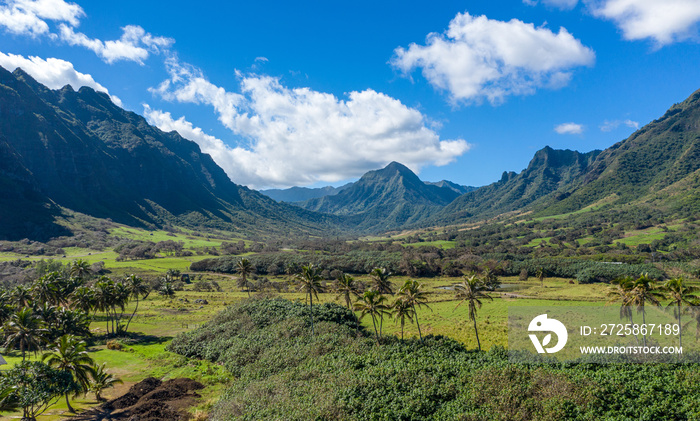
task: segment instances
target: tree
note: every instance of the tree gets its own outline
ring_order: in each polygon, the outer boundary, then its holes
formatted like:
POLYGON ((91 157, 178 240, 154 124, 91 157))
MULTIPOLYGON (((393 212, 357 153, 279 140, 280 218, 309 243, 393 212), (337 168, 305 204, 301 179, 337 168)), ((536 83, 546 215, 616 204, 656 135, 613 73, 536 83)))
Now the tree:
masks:
POLYGON ((539 267, 536 272, 536 276, 541 283, 542 288, 543 287, 543 283, 546 276, 546 270, 543 268, 545 267, 539 267))
POLYGON ((139 303, 140 298, 146 299, 150 293, 150 287, 139 277, 132 274, 126 278, 124 283, 129 292, 130 297, 136 300, 136 304, 135 308, 126 325, 125 332, 127 332, 130 324, 132 320, 138 309, 139 303))
POLYGON ((391 273, 385 268, 375 268, 370 272, 370 276, 373 282, 372 287, 377 291, 383 294, 393 294, 392 285, 389 280, 391 273))
POLYGON ((15 288, 12 293, 12 297, 17 308, 25 307, 29 307, 32 302, 32 295, 30 289, 20 285, 15 288))
POLYGON ((391 313, 393 317, 397 322, 400 321, 401 329, 401 339, 404 340, 404 330, 405 320, 407 317, 412 324, 414 315, 415 317, 415 312, 413 308, 410 303, 403 299, 399 297, 394 302, 391 307, 391 313))
POLYGON ((422 290, 423 284, 418 283, 416 280, 407 280, 397 293, 400 297, 402 299, 410 304, 414 313, 417 326, 419 333, 419 337, 422 343, 422 335, 417 314, 416 307, 425 307, 430 309, 427 303, 428 302, 427 293, 422 290))
POLYGON ((74 309, 78 309, 83 311, 89 313, 97 306, 94 290, 86 286, 82 286, 75 289, 72 293, 70 297, 70 307, 74 309))
POLYGON ((620 303, 620 319, 629 319, 631 324, 633 321, 633 316, 631 306, 631 302, 633 301, 632 292, 634 285, 634 279, 628 276, 611 281, 612 286, 608 288, 606 295, 609 297, 608 303, 620 303))
POLYGON ((351 310, 352 308, 352 295, 359 297, 360 293, 358 284, 352 276, 345 273, 340 273, 337 278, 334 284, 334 288, 338 295, 336 298, 336 300, 342 297, 344 298, 347 308, 351 310))
POLYGON ((236 269, 240 276, 238 281, 238 285, 240 289, 246 288, 249 298, 250 296, 250 286, 247 280, 248 275, 252 273, 253 269, 251 262, 245 258, 241 258, 236 265, 236 269))
MULTIPOLYGON (((87 352, 85 342, 72 335, 64 335, 56 341, 53 348, 47 353, 42 356, 42 361, 46 361, 49 366, 58 370, 70 373, 76 385, 73 391, 75 397, 81 393, 87 393, 90 385, 90 377, 94 375, 94 362, 87 352)), ((66 391, 65 396, 66 402, 68 409, 71 413, 76 413, 70 404, 69 399, 70 391, 66 391)))
MULTIPOLYGON (((639 278, 634 281, 634 287, 631 292, 632 298, 631 304, 635 305, 637 309, 637 312, 642 314, 643 320, 642 324, 646 325, 645 318, 646 312, 645 305, 647 302, 653 305, 660 306, 660 300, 665 298, 664 295, 655 284, 654 280, 646 274, 642 274, 639 278)), ((643 345, 646 346, 646 335, 643 334, 643 345)))
POLYGON ((362 312, 359 319, 361 320, 368 314, 372 317, 373 325, 376 334, 377 344, 379 344, 380 332, 377 328, 377 318, 383 318, 383 314, 387 314, 388 307, 385 303, 386 299, 379 291, 372 290, 368 290, 360 297, 354 305, 354 310, 362 312))
POLYGON ((44 412, 65 394, 74 390, 76 386, 70 374, 60 370, 56 370, 41 362, 36 361, 28 362, 23 361, 4 373, 0 378, 0 411, 14 410, 13 408, 21 408, 23 415, 22 420, 36 420, 36 417, 44 412))
POLYGON ((106 389, 114 387, 117 384, 123 383, 123 381, 112 374, 108 373, 105 369, 106 363, 103 363, 102 365, 94 367, 93 380, 90 385, 89 391, 94 392, 96 400, 101 401, 105 400, 100 394, 106 389))
POLYGON ((27 351, 33 351, 36 353, 41 346, 48 331, 44 327, 44 323, 39 316, 35 315, 31 309, 25 307, 13 314, 4 329, 6 340, 4 345, 5 352, 18 346, 22 354, 22 360, 25 361, 26 357, 25 355, 27 351))
POLYGON ((681 321, 682 307, 683 305, 692 306, 695 301, 699 298, 695 293, 699 291, 698 287, 689 285, 687 285, 682 277, 668 280, 662 288, 668 293, 668 297, 670 301, 667 305, 667 307, 675 306, 674 313, 678 320, 679 332, 679 347, 682 347, 682 326, 681 321))
POLYGON ((32 297, 34 301, 40 304, 59 305, 58 294, 58 283, 57 281, 60 276, 59 272, 51 272, 41 277, 33 282, 31 288, 32 297))
POLYGON ((78 279, 85 280, 89 279, 93 274, 90 267, 90 264, 86 261, 82 259, 76 259, 71 263, 69 273, 70 276, 78 279))
POLYGON ((307 266, 303 266, 300 274, 295 275, 295 280, 298 290, 305 293, 309 298, 309 305, 312 335, 314 334, 313 315, 313 295, 318 299, 318 293, 323 291, 323 287, 321 284, 322 277, 320 275, 320 269, 315 267, 312 264, 307 266))
POLYGON ((480 309, 482 305, 481 299, 494 300, 485 291, 486 289, 482 281, 472 274, 470 277, 464 277, 464 281, 455 286, 456 298, 460 300, 455 309, 460 306, 463 302, 467 301, 469 308, 469 318, 473 323, 479 351, 481 351, 480 343, 476 321, 477 309, 480 309))

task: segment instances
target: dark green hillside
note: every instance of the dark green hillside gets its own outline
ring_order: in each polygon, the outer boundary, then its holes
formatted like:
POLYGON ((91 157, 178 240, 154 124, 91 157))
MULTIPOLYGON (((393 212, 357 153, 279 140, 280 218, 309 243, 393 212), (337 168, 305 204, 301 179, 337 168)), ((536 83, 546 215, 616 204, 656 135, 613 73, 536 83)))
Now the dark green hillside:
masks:
POLYGON ((309 200, 298 204, 306 209, 318 212, 350 217, 360 229, 373 230, 378 231, 397 228, 403 225, 418 222, 433 214, 456 198, 460 194, 450 188, 425 184, 411 170, 399 163, 392 162, 385 168, 367 173, 354 184, 335 195, 309 200))
POLYGON ((279 204, 256 192, 234 184, 210 156, 202 153, 196 143, 185 139, 175 132, 165 133, 150 125, 139 115, 124 110, 112 103, 108 96, 85 87, 76 92, 69 86, 56 90, 50 90, 37 82, 19 68, 13 74, 0 67, 0 152, 3 158, 0 177, 3 188, 0 211, 4 217, 0 229, 0 239, 37 238, 37 227, 46 227, 45 233, 51 232, 51 219, 57 210, 56 205, 93 216, 133 225, 147 226, 169 224, 219 227, 242 233, 259 232, 296 233, 321 232, 329 218, 311 214, 295 207, 279 204))
MULTIPOLYGON (((652 122, 640 129, 627 139, 616 144, 601 153, 583 177, 562 191, 568 197, 560 202, 551 204, 545 211, 550 214, 573 211, 609 197, 612 205, 634 202, 649 196, 659 197, 658 193, 675 183, 682 183, 689 187, 694 183, 690 180, 684 180, 694 174, 700 167, 700 90, 696 92, 683 102, 672 107, 659 119, 652 122)), ((675 192, 684 196, 694 196, 697 202, 698 189, 693 189, 675 192)))
MULTIPOLYGON (((568 150, 557 150, 546 147, 536 153, 526 169, 517 174, 513 172, 504 172, 501 179, 497 182, 465 194, 455 200, 428 222, 438 224, 443 223, 447 224, 468 219, 479 219, 491 217, 503 213, 522 209, 539 201, 558 190, 569 185, 585 174, 595 159, 601 152, 597 150, 586 153, 568 150)), ((561 198, 553 195, 555 199, 561 198)))

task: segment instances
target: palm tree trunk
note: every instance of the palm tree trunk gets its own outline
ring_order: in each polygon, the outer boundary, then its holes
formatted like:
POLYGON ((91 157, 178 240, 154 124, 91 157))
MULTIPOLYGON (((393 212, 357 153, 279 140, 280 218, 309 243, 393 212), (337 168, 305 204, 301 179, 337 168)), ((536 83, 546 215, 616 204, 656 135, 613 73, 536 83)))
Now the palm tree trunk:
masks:
POLYGON ((65 395, 67 407, 69 412, 71 413, 75 413, 75 412, 74 408, 70 405, 69 399, 69 395, 67 392, 65 395))
POLYGON ((313 313, 313 298, 311 293, 309 293, 310 303, 310 311, 311 325, 312 337, 314 334, 313 313))
POLYGON ((404 324, 405 322, 403 316, 401 319, 401 338, 402 342, 404 338, 404 324))
POLYGON ((474 326, 477 342, 479 351, 481 351, 480 341, 479 339, 477 326, 476 322, 476 318, 474 316, 473 321, 474 326))
POLYGON ((679 336, 679 347, 683 348, 682 347, 682 337, 681 318, 681 303, 679 300, 678 305, 678 316, 679 336))
POLYGON ((372 316, 373 324, 377 341, 378 346, 379 344, 379 334, 377 330, 376 321, 376 319, 373 313, 372 316))
POLYGON ((129 326, 134 316, 138 309, 139 304, 139 300, 137 295, 136 300, 136 306, 126 325, 125 332, 128 332, 129 326))
POLYGON ((418 317, 416 312, 415 307, 413 304, 412 306, 416 320, 417 327, 419 332, 419 336, 421 343, 423 342, 422 339, 422 335, 420 327, 418 320, 418 317))
POLYGON ((379 333, 380 337, 382 335, 383 321, 383 314, 380 314, 380 322, 379 333))
MULTIPOLYGON (((642 310, 643 322, 642 326, 644 326, 646 325, 645 320, 645 311, 644 304, 642 304, 642 310)), ((647 344, 646 341, 646 336, 647 335, 643 334, 643 346, 647 347, 646 346, 647 344)))

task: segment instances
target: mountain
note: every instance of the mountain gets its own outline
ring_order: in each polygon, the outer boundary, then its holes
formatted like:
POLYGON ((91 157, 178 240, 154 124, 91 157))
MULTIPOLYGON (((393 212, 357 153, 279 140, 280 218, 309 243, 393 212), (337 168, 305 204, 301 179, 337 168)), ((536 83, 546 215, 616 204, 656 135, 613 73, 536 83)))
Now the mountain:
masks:
POLYGON ((700 191, 690 186, 697 186, 697 179, 700 172, 700 89, 684 101, 671 107, 662 117, 646 125, 624 140, 615 144, 601 153, 591 165, 585 175, 560 192, 563 200, 550 203, 543 213, 551 214, 569 212, 599 202, 605 202, 611 206, 652 201, 662 206, 684 207, 687 212, 691 203, 700 203, 700 191), (662 203, 657 202, 659 198, 663 198, 662 203))
POLYGON ((442 180, 438 182, 425 182, 425 184, 434 185, 443 188, 448 188, 456 192, 461 195, 475 190, 479 187, 477 187, 460 185, 446 180, 442 180))
POLYGON ((271 199, 247 188, 234 184, 209 155, 203 154, 196 143, 183 138, 176 132, 165 133, 147 123, 143 117, 115 106, 107 95, 85 87, 76 92, 68 85, 59 90, 49 90, 19 68, 12 73, 0 67, 0 185, 2 189, 0 239, 40 238, 67 231, 53 221, 63 208, 131 225, 144 226, 176 224, 225 228, 237 232, 319 233, 329 228, 330 217, 311 214, 293 206, 276 203, 271 199))
POLYGON ((398 228, 405 224, 417 222, 433 214, 456 198, 459 194, 452 189, 426 184, 422 181, 409 169, 400 163, 393 162, 382 169, 368 172, 357 181, 336 195, 307 200, 297 205, 309 210, 348 217, 357 228, 374 231, 398 228))
POLYGON ((505 171, 499 181, 472 191, 460 196, 425 223, 438 224, 449 224, 471 219, 484 219, 508 212, 522 209, 542 201, 548 196, 570 185, 586 174, 601 151, 597 150, 586 153, 568 150, 556 150, 549 147, 545 147, 535 153, 527 168, 519 173, 505 171))
POLYGON ((488 218, 510 211, 534 211, 535 215, 544 216, 574 212, 592 205, 612 207, 628 206, 650 206, 682 216, 694 216, 700 209, 700 89, 684 101, 671 107, 662 117, 646 125, 627 138, 602 151, 582 152, 555 150, 547 147, 537 152, 527 168, 520 173, 504 172, 501 180, 461 196, 433 217, 422 223, 440 225, 488 218))
POLYGON ((294 187, 286 189, 272 189, 262 190, 259 192, 279 202, 299 202, 311 199, 334 195, 352 185, 352 183, 348 183, 340 187, 327 186, 320 188, 294 187))

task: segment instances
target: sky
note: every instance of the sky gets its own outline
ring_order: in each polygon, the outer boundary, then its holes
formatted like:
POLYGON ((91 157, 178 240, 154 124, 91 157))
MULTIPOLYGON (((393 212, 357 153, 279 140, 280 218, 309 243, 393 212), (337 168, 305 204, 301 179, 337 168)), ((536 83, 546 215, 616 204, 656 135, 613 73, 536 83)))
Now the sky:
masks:
POLYGON ((50 88, 89 86, 108 93, 116 104, 139 114, 164 131, 177 130, 183 137, 193 140, 220 165, 234 182, 257 189, 302 186, 341 185, 392 161, 402 162, 429 182, 445 179, 464 185, 481 186, 498 180, 504 171, 522 171, 537 150, 547 146, 584 152, 609 147, 661 115, 700 87, 700 0, 442 0, 437 2, 395 1, 180 1, 161 2, 124 0, 117 2, 46 0, 0 0, 0 66, 12 71, 19 66, 50 88))

